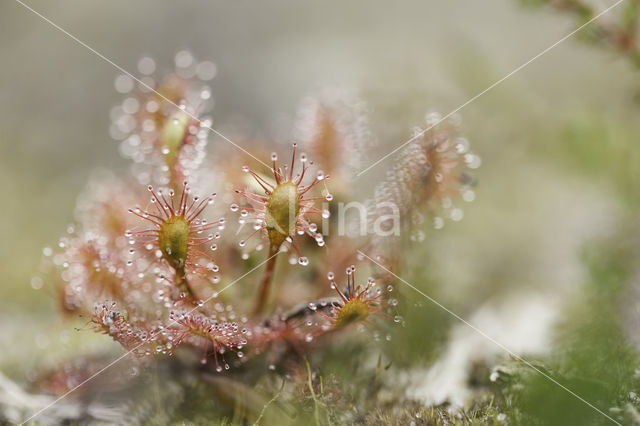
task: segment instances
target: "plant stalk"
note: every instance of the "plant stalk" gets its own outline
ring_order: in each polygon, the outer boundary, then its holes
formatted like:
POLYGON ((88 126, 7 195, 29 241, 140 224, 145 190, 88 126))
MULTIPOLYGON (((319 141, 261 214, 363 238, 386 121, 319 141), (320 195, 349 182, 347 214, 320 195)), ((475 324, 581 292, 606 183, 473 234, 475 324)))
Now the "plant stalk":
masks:
POLYGON ((273 279, 277 257, 276 255, 278 252, 279 248, 274 245, 270 245, 267 263, 259 285, 258 296, 254 310, 254 314, 257 315, 263 313, 267 300, 270 287, 273 279))

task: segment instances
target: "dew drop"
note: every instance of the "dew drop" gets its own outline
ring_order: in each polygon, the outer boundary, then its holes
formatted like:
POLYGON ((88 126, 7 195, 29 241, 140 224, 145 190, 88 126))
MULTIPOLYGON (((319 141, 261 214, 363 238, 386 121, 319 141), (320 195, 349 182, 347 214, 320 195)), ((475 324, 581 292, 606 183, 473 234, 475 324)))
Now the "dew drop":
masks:
POLYGON ((155 71, 156 67, 155 61, 152 58, 148 57, 142 57, 138 62, 137 66, 140 73, 145 75, 149 75, 153 73, 155 71))
POLYGON ((450 215, 450 216, 453 221, 461 221, 464 215, 463 210, 459 208, 455 208, 451 210, 450 215))
POLYGON ((32 277, 30 283, 31 283, 31 287, 35 290, 42 288, 43 284, 43 279, 37 276, 33 276, 35 277, 32 277))
POLYGON ((127 75, 123 74, 116 77, 114 84, 116 91, 123 94, 131 91, 134 86, 134 82, 132 78, 127 75))
POLYGON ((444 219, 441 217, 434 217, 433 221, 433 225, 435 229, 442 229, 444 226, 444 219))
POLYGON ((421 230, 417 230, 412 233, 411 238, 412 241, 420 242, 424 241, 425 237, 425 233, 421 230))
POLYGON ((195 72, 199 79, 206 81, 213 79, 217 73, 217 67, 214 62, 208 61, 201 61, 196 67, 195 72))
POLYGON ((463 138, 459 138, 456 140, 455 147, 456 153, 461 154, 462 154, 466 153, 469 147, 469 143, 467 139, 463 138))
POLYGON ((474 201, 475 197, 475 192, 471 189, 466 189, 462 194, 463 201, 470 202, 474 201))

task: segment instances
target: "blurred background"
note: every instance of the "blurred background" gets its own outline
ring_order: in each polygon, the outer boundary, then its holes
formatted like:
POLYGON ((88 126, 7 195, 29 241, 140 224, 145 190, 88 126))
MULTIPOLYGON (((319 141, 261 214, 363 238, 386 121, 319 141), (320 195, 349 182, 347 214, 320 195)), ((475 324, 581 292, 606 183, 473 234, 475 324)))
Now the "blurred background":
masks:
MULTIPOLYGON (((564 42, 460 111, 463 132, 482 159, 475 201, 465 206, 465 219, 428 232, 425 240, 412 248, 410 275, 403 277, 517 353, 546 360, 546 366, 559 374, 576 373, 566 379, 606 412, 612 407, 624 411, 633 400, 640 302, 636 263, 639 244, 637 183, 640 176, 640 71, 612 48, 590 45, 574 37, 564 42), (597 380, 585 379, 586 370, 598 375, 597 380)), ((529 8, 516 1, 415 1, 393 4, 367 1, 331 2, 115 1, 100 3, 77 0, 52 2, 32 0, 27 4, 123 68, 135 73, 140 56, 155 57, 158 70, 172 69, 175 52, 187 48, 198 58, 215 61, 213 128, 237 128, 259 139, 288 137, 301 98, 322 86, 355 87, 370 109, 370 119, 378 144, 365 154, 371 163, 410 137, 412 126, 423 125, 426 111, 448 113, 580 25, 574 17, 549 8, 529 8)), ((19 383, 29 379, 41 365, 111 343, 107 337, 77 332, 58 316, 52 291, 38 274, 44 246, 54 246, 73 219, 76 198, 96 169, 126 170, 128 166, 109 135, 110 109, 122 98, 113 87, 119 71, 13 0, 0 3, 0 193, 3 199, 0 226, 0 372, 19 383)), ((407 301, 404 326, 396 344, 384 351, 396 370, 387 386, 407 389, 406 397, 424 406, 446 402, 464 406, 472 390, 473 370, 479 361, 490 367, 509 359, 501 349, 415 293, 403 290, 407 301)), ((536 377, 525 376, 517 410, 536 412, 547 423, 562 423, 568 406, 593 424, 607 419, 536 377)), ((387 159, 353 184, 366 187, 384 175, 394 159, 387 159)), ((213 135, 208 149, 211 156, 223 141, 213 135)))

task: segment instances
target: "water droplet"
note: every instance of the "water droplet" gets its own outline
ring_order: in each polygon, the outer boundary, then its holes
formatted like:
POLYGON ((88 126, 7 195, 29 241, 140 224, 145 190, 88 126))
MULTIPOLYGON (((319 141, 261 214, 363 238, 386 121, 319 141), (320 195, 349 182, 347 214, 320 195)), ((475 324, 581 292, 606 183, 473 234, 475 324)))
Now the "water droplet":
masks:
POLYGON ((208 61, 201 61, 196 67, 195 71, 198 78, 204 81, 207 81, 212 79, 216 76, 217 72, 217 67, 214 62, 208 61))
POLYGON ((306 257, 303 256, 298 259, 299 264, 304 266, 308 265, 309 261, 306 257))
POLYGON ((242 171, 246 173, 247 173, 251 170, 250 169, 248 166, 244 165, 243 167, 242 165, 242 171))
POLYGON ((462 196, 463 200, 467 202, 471 202, 474 201, 475 197, 475 192, 471 189, 467 189, 463 191, 462 196))
POLYGON ((31 283, 31 287, 35 290, 42 288, 43 284, 43 279, 38 276, 34 276, 33 278, 32 276, 30 283, 31 283))
POLYGON ((444 219, 440 217, 434 217, 433 221, 433 225, 435 229, 442 229, 444 226, 444 219))
POLYGON ((470 153, 468 153, 464 155, 464 161, 468 168, 472 169, 476 169, 477 168, 481 165, 481 161, 480 157, 470 153))
POLYGON ((310 333, 309 333, 305 335, 305 341, 307 342, 311 342, 313 339, 313 335, 310 333))
POLYGON ((276 153, 274 152, 272 153, 271 154, 271 160, 273 161, 277 161, 278 157, 276 153))
POLYGON ((142 57, 138 62, 137 66, 138 70, 141 74, 148 75, 152 74, 155 71, 156 67, 155 61, 152 58, 148 57, 142 57))
POLYGON ((451 210, 450 215, 450 216, 453 221, 461 221, 464 215, 463 210, 459 208, 455 208, 451 210))
POLYGON ((424 241, 425 237, 425 233, 421 230, 415 230, 411 235, 411 240, 413 241, 420 242, 424 241))
POLYGON ((466 153, 469 147, 469 143, 467 139, 461 137, 456 140, 455 147, 455 149, 457 154, 462 154, 466 153))
POLYGON ((123 94, 129 92, 133 89, 134 85, 134 80, 128 75, 123 74, 116 77, 114 84, 116 91, 123 94))

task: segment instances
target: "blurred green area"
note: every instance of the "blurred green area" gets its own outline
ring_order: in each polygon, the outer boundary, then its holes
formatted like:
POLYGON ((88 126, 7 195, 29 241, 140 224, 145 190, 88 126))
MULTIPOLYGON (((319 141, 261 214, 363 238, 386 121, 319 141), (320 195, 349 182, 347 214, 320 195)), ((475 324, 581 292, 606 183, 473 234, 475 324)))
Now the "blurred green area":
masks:
MULTIPOLYGON (((628 395, 638 390, 637 308, 623 316, 622 304, 637 296, 632 290, 638 279, 640 144, 638 72, 613 52, 568 40, 462 110, 464 133, 484 162, 477 174, 477 199, 465 207, 465 219, 436 232, 425 225, 426 241, 411 245, 405 279, 464 318, 470 318, 480 307, 524 304, 533 293, 560 307, 549 344, 531 354, 554 378, 608 414, 632 417, 639 404, 628 395)), ((547 10, 520 9, 515 2, 411 2, 391 11, 381 3, 359 2, 292 5, 283 1, 267 5, 194 1, 178 4, 112 2, 99 6, 75 0, 55 5, 39 0, 29 4, 126 68, 134 69, 137 58, 148 53, 158 58, 159 67, 168 66, 177 48, 188 47, 199 57, 214 59, 220 69, 213 86, 216 101, 214 126, 248 122, 246 132, 255 135, 287 134, 298 101, 318 85, 334 84, 356 86, 372 110, 372 122, 380 143, 368 156, 373 161, 406 139, 428 109, 449 112, 573 29, 573 19, 547 10)), ((0 224, 0 335, 13 343, 0 354, 0 369, 19 381, 40 367, 74 354, 118 348, 82 329, 85 321, 64 322, 57 317, 51 288, 32 289, 31 278, 37 274, 43 246, 54 246, 73 218, 75 199, 96 167, 125 170, 127 165, 108 136, 109 110, 118 98, 111 84, 117 71, 13 2, 0 4, 0 56, 6 59, 0 69, 0 193, 4 199, 0 224)), ((398 326, 376 329, 380 340, 353 339, 337 342, 316 361, 323 375, 339 377, 343 392, 366 402, 400 371, 428 368, 442 355, 460 322, 410 289, 398 284, 403 322, 398 326), (378 357, 391 368, 372 376, 378 357)), ((502 354, 496 361, 514 366, 518 372, 507 386, 492 385, 496 405, 486 405, 478 422, 494 422, 501 410, 524 425, 534 418, 541 424, 604 424, 608 420, 549 381, 502 354)), ((368 179, 382 177, 389 162, 382 162, 360 185, 366 189, 368 179)), ((371 421, 389 419, 381 407, 371 407, 371 421)), ((406 409, 428 416, 423 404, 406 409)), ((274 394, 280 383, 272 383, 264 392, 274 394)), ((222 140, 211 141, 212 156, 222 140)), ((502 317, 502 327, 509 329, 509 317, 502 317)))

